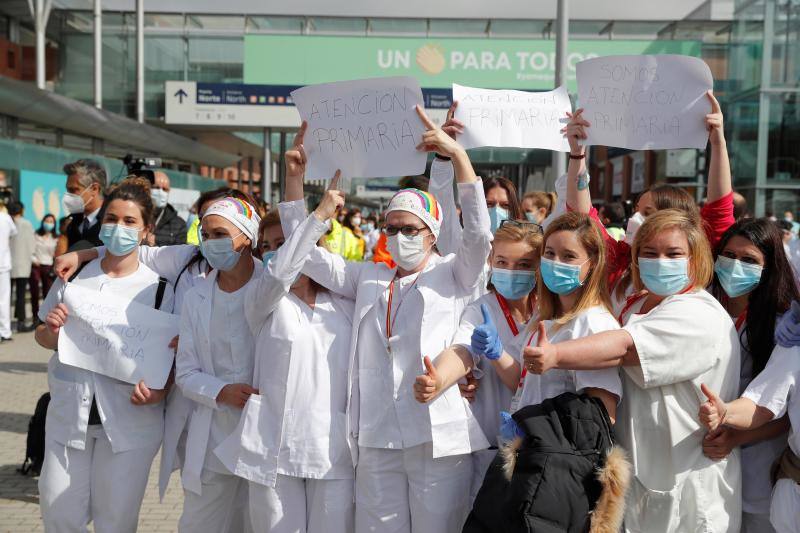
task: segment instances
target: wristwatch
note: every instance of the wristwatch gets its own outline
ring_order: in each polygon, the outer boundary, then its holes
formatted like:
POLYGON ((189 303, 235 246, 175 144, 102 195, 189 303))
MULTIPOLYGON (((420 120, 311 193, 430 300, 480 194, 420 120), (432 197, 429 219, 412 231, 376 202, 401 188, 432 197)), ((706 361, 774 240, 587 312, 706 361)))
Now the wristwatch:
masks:
POLYGON ((590 176, 587 170, 585 170, 579 174, 577 178, 577 190, 586 190, 589 186, 590 180, 590 176))

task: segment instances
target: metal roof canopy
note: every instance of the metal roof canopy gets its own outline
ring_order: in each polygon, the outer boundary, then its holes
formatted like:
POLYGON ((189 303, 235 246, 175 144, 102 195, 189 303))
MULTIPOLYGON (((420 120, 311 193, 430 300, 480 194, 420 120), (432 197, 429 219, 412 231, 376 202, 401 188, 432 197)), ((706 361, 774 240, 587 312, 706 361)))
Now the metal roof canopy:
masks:
POLYGON ((32 84, 0 76, 0 113, 13 116, 39 124, 108 141, 116 145, 127 146, 148 155, 161 156, 182 161, 219 167, 234 166, 240 158, 236 155, 221 151, 161 128, 136 121, 108 111, 102 110, 61 95, 38 89, 32 84))

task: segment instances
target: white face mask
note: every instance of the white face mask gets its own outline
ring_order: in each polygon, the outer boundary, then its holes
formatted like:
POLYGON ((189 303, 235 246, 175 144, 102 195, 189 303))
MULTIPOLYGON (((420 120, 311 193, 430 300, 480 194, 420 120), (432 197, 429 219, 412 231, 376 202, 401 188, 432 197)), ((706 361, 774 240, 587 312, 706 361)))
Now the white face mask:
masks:
POLYGON ((387 248, 396 264, 404 270, 412 270, 419 266, 426 257, 430 249, 425 249, 425 239, 426 235, 421 234, 413 237, 408 237, 399 233, 396 235, 387 237, 387 248))
POLYGON ((637 211, 634 215, 630 217, 627 225, 625 238, 624 241, 628 244, 632 246, 634 241, 635 236, 641 226, 645 222, 645 217, 641 213, 637 211))
POLYGON ((66 192, 62 198, 62 207, 65 212, 70 215, 84 213, 85 207, 85 201, 82 195, 86 190, 86 189, 79 194, 77 194, 66 192))
POLYGON ((151 189, 151 196, 154 206, 158 209, 162 209, 167 205, 169 193, 162 189, 151 189))

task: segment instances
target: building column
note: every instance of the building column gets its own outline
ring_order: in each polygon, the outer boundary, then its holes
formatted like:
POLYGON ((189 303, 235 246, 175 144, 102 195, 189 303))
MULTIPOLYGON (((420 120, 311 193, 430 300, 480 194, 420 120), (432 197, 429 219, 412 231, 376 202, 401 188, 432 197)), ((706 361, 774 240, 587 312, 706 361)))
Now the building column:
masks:
POLYGON ((144 104, 144 94, 145 90, 144 77, 144 0, 137 0, 136 5, 136 55, 137 59, 136 64, 136 116, 138 122, 143 123, 145 115, 144 104))
POLYGON ((35 31, 36 53, 36 84, 39 89, 45 89, 46 81, 46 28, 52 6, 52 0, 28 0, 29 7, 34 23, 35 31))
MULTIPOLYGON (((569 21, 568 0, 557 0, 556 43, 555 78, 555 88, 567 84, 567 53, 569 33, 569 21)), ((552 151, 552 171, 554 183, 561 176, 566 173, 567 168, 565 156, 562 152, 556 151, 552 151)))
POLYGON ((271 128, 263 128, 263 143, 262 166, 262 174, 261 176, 262 184, 261 188, 262 200, 271 206, 272 202, 272 170, 271 147, 271 128))
POLYGON ((102 109, 102 17, 102 0, 94 0, 94 104, 97 109, 102 109))
POLYGON ((771 85, 772 75, 772 62, 775 10, 775 0, 764 0, 764 26, 761 65, 761 81, 759 91, 759 103, 757 141, 757 154, 755 188, 755 198, 754 213, 756 217, 764 217, 766 210, 766 192, 768 163, 770 102, 768 91, 771 85))

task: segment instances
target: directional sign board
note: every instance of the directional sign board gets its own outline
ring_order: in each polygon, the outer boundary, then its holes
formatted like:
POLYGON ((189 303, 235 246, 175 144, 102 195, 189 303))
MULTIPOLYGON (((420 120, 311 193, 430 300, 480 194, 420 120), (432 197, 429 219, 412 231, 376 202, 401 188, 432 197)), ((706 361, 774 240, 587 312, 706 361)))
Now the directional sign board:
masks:
MULTIPOLYGON (((297 86, 209 83, 186 81, 165 81, 165 123, 170 124, 212 126, 295 128, 300 126, 301 120, 290 94, 297 86)), ((425 105, 432 119, 438 123, 443 122, 451 102, 451 91, 447 89, 423 90, 425 105)))

